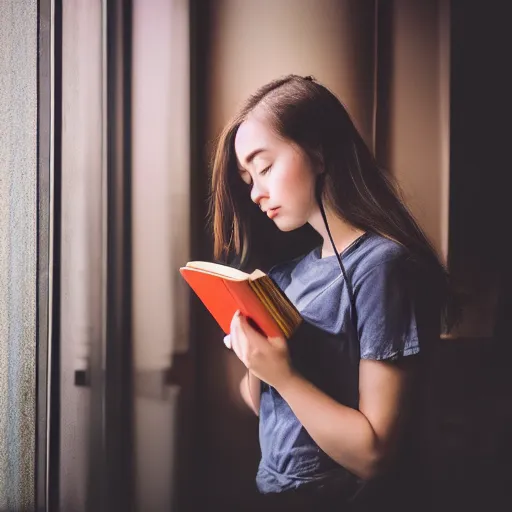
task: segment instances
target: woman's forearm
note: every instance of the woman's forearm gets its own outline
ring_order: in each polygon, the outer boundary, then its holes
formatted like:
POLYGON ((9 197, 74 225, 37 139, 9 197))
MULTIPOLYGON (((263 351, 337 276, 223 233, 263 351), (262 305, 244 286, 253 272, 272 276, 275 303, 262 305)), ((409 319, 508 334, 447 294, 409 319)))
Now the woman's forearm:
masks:
POLYGON ((246 374, 240 384, 240 391, 243 398, 246 403, 253 411, 259 417, 260 395, 261 381, 256 377, 248 370, 246 374))

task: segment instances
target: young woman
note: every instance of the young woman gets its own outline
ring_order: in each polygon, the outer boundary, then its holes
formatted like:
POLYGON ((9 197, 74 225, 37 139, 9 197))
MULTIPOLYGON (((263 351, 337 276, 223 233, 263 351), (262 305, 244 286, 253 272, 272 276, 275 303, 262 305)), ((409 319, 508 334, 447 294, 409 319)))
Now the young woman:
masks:
POLYGON ((261 458, 256 480, 259 491, 280 510, 371 510, 405 502, 397 498, 411 490, 421 475, 410 476, 420 440, 412 409, 418 402, 418 380, 421 358, 431 341, 439 338, 442 321, 448 327, 448 275, 429 242, 397 194, 388 174, 380 169, 339 100, 328 89, 311 78, 291 75, 263 86, 248 101, 244 108, 225 128, 219 140, 213 166, 210 215, 213 226, 215 257, 225 260, 236 254, 244 261, 257 250, 265 251, 265 244, 250 245, 254 209, 269 225, 273 222, 282 233, 296 230, 308 224, 319 234, 319 244, 305 254, 273 266, 268 273, 299 310, 305 322, 289 340, 263 337, 240 313, 234 316, 229 337, 225 341, 248 369, 240 387, 243 398, 259 417, 261 458))

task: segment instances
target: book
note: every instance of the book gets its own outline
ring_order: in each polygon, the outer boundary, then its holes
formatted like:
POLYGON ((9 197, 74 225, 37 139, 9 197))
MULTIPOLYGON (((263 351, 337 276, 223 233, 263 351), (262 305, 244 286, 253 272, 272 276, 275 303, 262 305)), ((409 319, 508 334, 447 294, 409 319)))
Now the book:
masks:
POLYGON ((198 261, 192 261, 179 269, 182 276, 210 312, 225 334, 229 334, 231 321, 237 310, 252 321, 266 337, 276 337, 281 336, 288 339, 302 322, 302 317, 293 304, 268 275, 258 269, 250 274, 228 266, 215 263, 198 261))

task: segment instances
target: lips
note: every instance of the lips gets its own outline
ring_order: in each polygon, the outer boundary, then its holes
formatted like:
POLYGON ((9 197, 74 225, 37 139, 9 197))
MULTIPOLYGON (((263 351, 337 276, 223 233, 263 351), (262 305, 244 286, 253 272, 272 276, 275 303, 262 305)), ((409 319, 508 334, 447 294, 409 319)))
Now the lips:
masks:
POLYGON ((267 216, 271 219, 273 219, 278 214, 280 207, 275 207, 277 208, 272 208, 267 211, 267 216))

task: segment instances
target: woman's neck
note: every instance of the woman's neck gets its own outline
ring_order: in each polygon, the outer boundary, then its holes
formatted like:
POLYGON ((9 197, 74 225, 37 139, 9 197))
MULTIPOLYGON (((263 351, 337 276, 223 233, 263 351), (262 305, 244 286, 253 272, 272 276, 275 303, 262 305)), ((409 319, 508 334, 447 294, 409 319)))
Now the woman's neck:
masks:
MULTIPOLYGON (((329 227, 337 252, 342 253, 348 247, 365 232, 359 229, 342 219, 326 207, 325 211, 329 227)), ((334 255, 334 253, 328 233, 319 207, 317 208, 310 218, 308 222, 323 238, 322 252, 321 256, 322 258, 334 255)))

